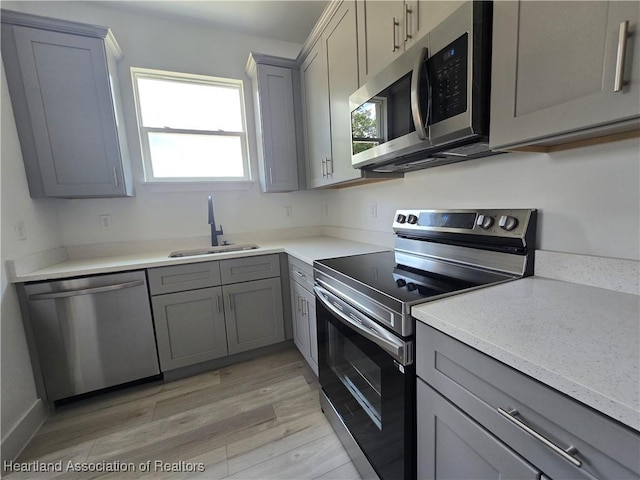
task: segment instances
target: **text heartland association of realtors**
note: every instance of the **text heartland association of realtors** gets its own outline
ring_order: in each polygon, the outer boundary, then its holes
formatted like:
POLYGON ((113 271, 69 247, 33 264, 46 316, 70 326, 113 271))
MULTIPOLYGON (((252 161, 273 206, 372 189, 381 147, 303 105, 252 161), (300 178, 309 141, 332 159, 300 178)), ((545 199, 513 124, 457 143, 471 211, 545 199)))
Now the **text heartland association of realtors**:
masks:
POLYGON ((205 472, 205 467, 204 463, 197 463, 181 461, 169 463, 158 460, 149 460, 145 462, 138 463, 114 461, 90 462, 75 462, 71 461, 43 462, 37 461, 23 462, 3 461, 3 468, 5 473, 20 472, 95 472, 101 473, 120 472, 184 472, 188 473, 205 472))

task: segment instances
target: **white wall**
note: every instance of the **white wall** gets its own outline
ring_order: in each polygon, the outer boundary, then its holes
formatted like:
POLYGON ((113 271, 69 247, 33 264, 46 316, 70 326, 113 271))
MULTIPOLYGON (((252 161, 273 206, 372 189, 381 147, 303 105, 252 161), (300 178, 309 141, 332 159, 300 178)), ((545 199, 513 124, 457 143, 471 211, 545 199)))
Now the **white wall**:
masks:
MULTIPOLYGON (((142 170, 130 73, 131 66, 245 79, 245 99, 253 175, 257 179, 254 115, 250 81, 244 71, 250 51, 295 58, 302 46, 298 44, 240 34, 128 11, 82 2, 3 2, 3 8, 110 27, 122 49, 125 56, 119 67, 125 117, 136 183, 136 194, 134 198, 82 200, 60 200, 57 205, 64 246, 112 242, 194 237, 208 235, 206 200, 209 191, 188 191, 156 192, 141 184, 142 170), (98 219, 100 214, 112 215, 112 230, 101 230, 98 219)), ((225 233, 231 235, 259 230, 318 225, 323 223, 322 192, 301 192, 286 194, 260 194, 257 182, 249 191, 214 191, 216 221, 223 225, 225 233), (286 218, 284 206, 293 206, 293 218, 286 218)))
MULTIPOLYGON (((2 70, 1 117, 1 169, 0 173, 1 245, 1 256, 2 260, 15 258, 61 246, 62 236, 58 225, 56 200, 32 200, 29 196, 21 153, 3 65, 2 70), (23 221, 28 235, 26 240, 18 240, 14 228, 15 221, 23 221)), ((35 388, 18 301, 15 289, 8 281, 3 260, 1 275, 1 314, 0 318, 1 356, 1 424, 3 455, 4 460, 5 441, 19 421, 27 414, 37 401, 35 388)))
POLYGON ((396 208, 536 208, 540 211, 538 225, 538 249, 638 260, 640 256, 640 139, 619 142, 549 154, 507 154, 410 173, 403 179, 336 191, 329 199, 329 225, 388 233, 396 208), (370 218, 370 204, 377 201, 377 218, 370 218))

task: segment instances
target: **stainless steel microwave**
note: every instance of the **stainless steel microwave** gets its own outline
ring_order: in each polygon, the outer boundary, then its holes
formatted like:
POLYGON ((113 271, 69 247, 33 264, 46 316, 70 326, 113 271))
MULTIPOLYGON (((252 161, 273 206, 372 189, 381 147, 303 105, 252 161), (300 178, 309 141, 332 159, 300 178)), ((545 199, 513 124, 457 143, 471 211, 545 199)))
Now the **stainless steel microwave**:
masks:
POLYGON ((470 1, 461 6, 436 27, 389 65, 369 80, 349 98, 351 114, 352 156, 353 167, 376 172, 405 172, 496 154, 488 146, 491 64, 492 2, 470 1))

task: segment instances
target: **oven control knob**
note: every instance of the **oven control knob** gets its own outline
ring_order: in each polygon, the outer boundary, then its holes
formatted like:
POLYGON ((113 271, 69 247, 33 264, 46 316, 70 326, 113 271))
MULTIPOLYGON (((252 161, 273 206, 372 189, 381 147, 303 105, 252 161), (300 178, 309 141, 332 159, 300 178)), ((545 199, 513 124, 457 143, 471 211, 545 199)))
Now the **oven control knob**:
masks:
POLYGON ((401 279, 397 279, 396 282, 397 286, 401 288, 405 286, 406 286, 407 282, 404 279, 400 278, 401 279))
POLYGON ((486 215, 480 214, 477 219, 476 225, 477 224, 479 226, 483 229, 489 229, 494 223, 494 218, 488 215, 486 215))
POLYGON ((413 291, 417 289, 417 285, 414 283, 408 283, 407 286, 407 290, 409 291, 413 291))
POLYGON ((396 221, 401 224, 406 222, 407 218, 406 215, 402 214, 398 214, 396 218, 396 221))
POLYGON ((407 219, 407 222, 410 224, 416 224, 418 220, 418 218, 416 215, 410 214, 407 219))
POLYGON ((518 225, 518 221, 516 217, 504 215, 502 216, 501 216, 499 221, 499 225, 503 230, 510 231, 514 230, 517 226, 518 225))

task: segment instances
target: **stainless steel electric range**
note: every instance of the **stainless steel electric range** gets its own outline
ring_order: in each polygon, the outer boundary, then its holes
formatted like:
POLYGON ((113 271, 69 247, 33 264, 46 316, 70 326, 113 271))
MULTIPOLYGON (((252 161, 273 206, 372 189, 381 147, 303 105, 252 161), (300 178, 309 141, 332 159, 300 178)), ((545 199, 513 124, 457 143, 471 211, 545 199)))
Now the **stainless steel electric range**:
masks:
POLYGON ((364 478, 411 479, 416 477, 415 414, 414 320, 410 314, 411 307, 417 304, 524 277, 533 273, 536 226, 536 210, 524 209, 486 210, 402 210, 397 212, 393 224, 396 237, 394 250, 390 251, 314 261, 314 273, 317 317, 321 403, 323 409, 364 478))

